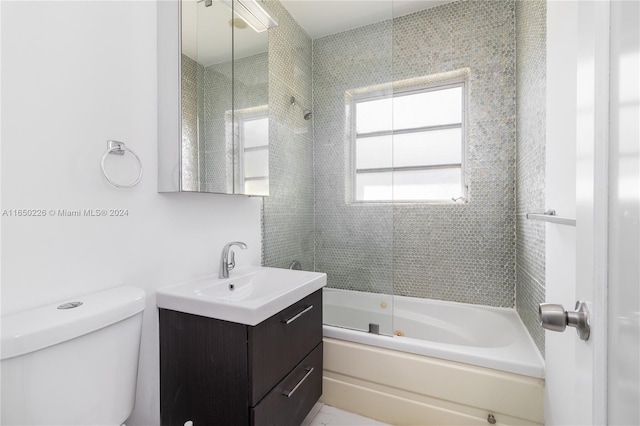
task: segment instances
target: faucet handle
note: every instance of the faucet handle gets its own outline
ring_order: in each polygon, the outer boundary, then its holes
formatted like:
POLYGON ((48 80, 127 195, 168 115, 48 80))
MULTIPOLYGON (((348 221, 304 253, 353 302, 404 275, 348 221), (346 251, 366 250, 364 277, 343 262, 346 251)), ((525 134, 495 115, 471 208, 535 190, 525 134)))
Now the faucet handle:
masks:
POLYGON ((230 251, 230 258, 228 264, 228 269, 229 271, 234 269, 235 267, 235 255, 234 251, 230 251))

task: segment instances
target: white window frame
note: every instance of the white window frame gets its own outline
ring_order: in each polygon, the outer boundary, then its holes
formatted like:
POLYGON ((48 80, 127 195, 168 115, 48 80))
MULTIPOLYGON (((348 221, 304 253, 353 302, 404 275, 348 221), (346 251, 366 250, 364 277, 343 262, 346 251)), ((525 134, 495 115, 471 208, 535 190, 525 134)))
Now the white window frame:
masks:
POLYGON ((246 181, 269 181, 269 175, 253 177, 249 178, 245 177, 245 172, 244 168, 245 160, 245 153, 248 151, 252 151, 269 150, 269 140, 267 136, 267 144, 249 148, 245 148, 244 123, 250 121, 261 119, 269 119, 269 113, 267 105, 262 107, 252 108, 244 110, 239 110, 235 112, 235 116, 237 125, 238 155, 238 176, 241 183, 243 193, 246 193, 246 181))
POLYGON ((360 103, 389 97, 389 90, 364 90, 350 96, 351 121, 350 125, 351 165, 350 175, 351 183, 351 196, 349 202, 357 204, 400 203, 436 204, 467 202, 466 163, 467 140, 466 135, 468 88, 467 78, 456 78, 425 84, 418 84, 408 85, 404 82, 397 82, 393 84, 403 88, 393 90, 392 98, 453 88, 462 87, 462 97, 461 104, 462 110, 461 123, 431 126, 424 126, 416 128, 396 130, 390 130, 362 133, 358 134, 356 129, 357 115, 357 104, 360 103), (436 199, 404 200, 399 199, 383 200, 357 200, 356 178, 358 173, 369 173, 453 168, 454 164, 440 165, 374 168, 356 169, 356 142, 359 138, 368 137, 403 134, 450 129, 453 128, 461 128, 461 160, 460 164, 461 182, 461 197, 446 200, 436 199))

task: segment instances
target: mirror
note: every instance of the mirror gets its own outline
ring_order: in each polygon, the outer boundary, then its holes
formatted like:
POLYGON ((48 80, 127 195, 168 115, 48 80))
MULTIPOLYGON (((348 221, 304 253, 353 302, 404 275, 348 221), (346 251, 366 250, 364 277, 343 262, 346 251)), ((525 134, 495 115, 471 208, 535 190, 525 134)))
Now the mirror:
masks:
POLYGON ((234 17, 229 24, 233 29, 233 125, 235 146, 234 157, 235 170, 234 181, 236 192, 248 195, 269 196, 269 70, 268 49, 269 45, 268 28, 276 25, 272 18, 270 24, 264 25, 249 20, 257 11, 248 11, 245 6, 262 4, 262 2, 233 1, 234 17))
MULTIPOLYGON (((268 81, 268 28, 276 25, 257 0, 180 0, 175 8, 164 4, 159 11, 159 31, 168 32, 166 25, 171 18, 179 20, 179 72, 177 77, 179 81, 179 149, 174 153, 176 142, 162 132, 163 127, 170 127, 164 123, 160 124, 159 192, 197 192, 267 196, 269 192, 268 140, 269 136, 268 81)), ((170 51, 159 36, 159 67, 170 58, 170 51)), ((159 73, 159 85, 173 77, 170 72, 162 69, 159 73)))

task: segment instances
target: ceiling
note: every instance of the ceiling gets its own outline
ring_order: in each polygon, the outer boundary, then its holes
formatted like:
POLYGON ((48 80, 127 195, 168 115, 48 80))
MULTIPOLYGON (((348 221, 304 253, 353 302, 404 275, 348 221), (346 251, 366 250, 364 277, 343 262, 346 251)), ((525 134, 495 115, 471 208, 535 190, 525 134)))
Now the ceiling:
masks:
POLYGON ((453 0, 326 0, 280 0, 282 4, 313 40, 315 39, 378 22, 405 15, 454 1, 453 0))
POLYGON ((230 7, 219 0, 214 0, 211 6, 206 7, 204 1, 190 0, 183 0, 181 16, 182 20, 182 52, 200 64, 206 66, 230 61, 232 57, 232 45, 235 58, 241 58, 250 56, 266 51, 268 47, 268 32, 257 33, 250 28, 242 30, 235 30, 232 38, 232 30, 229 22, 233 17, 230 7))
MULTIPOLYGON (((366 25, 387 20, 393 17, 401 16, 454 1, 449 0, 280 0, 282 4, 313 40, 366 25)), ((205 7, 204 1, 190 0, 182 0, 182 41, 183 53, 205 66, 225 62, 231 60, 231 33, 228 21, 232 18, 231 9, 219 0, 213 0, 211 7, 205 7), (203 44, 202 40, 213 40, 203 44)), ((266 51, 268 40, 267 32, 257 33, 249 28, 241 31, 234 31, 234 57, 240 58, 266 51)))

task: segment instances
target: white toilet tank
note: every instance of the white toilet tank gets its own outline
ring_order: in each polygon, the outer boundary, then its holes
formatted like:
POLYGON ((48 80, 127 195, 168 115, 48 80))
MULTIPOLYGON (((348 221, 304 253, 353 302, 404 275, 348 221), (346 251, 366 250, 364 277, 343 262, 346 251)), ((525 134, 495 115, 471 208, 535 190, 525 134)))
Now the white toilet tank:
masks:
POLYGON ((83 425, 121 425, 130 415, 134 407, 143 310, 146 302, 144 290, 128 286, 123 286, 2 317, 0 350, 1 388, 0 424, 4 426, 21 425, 83 425))

